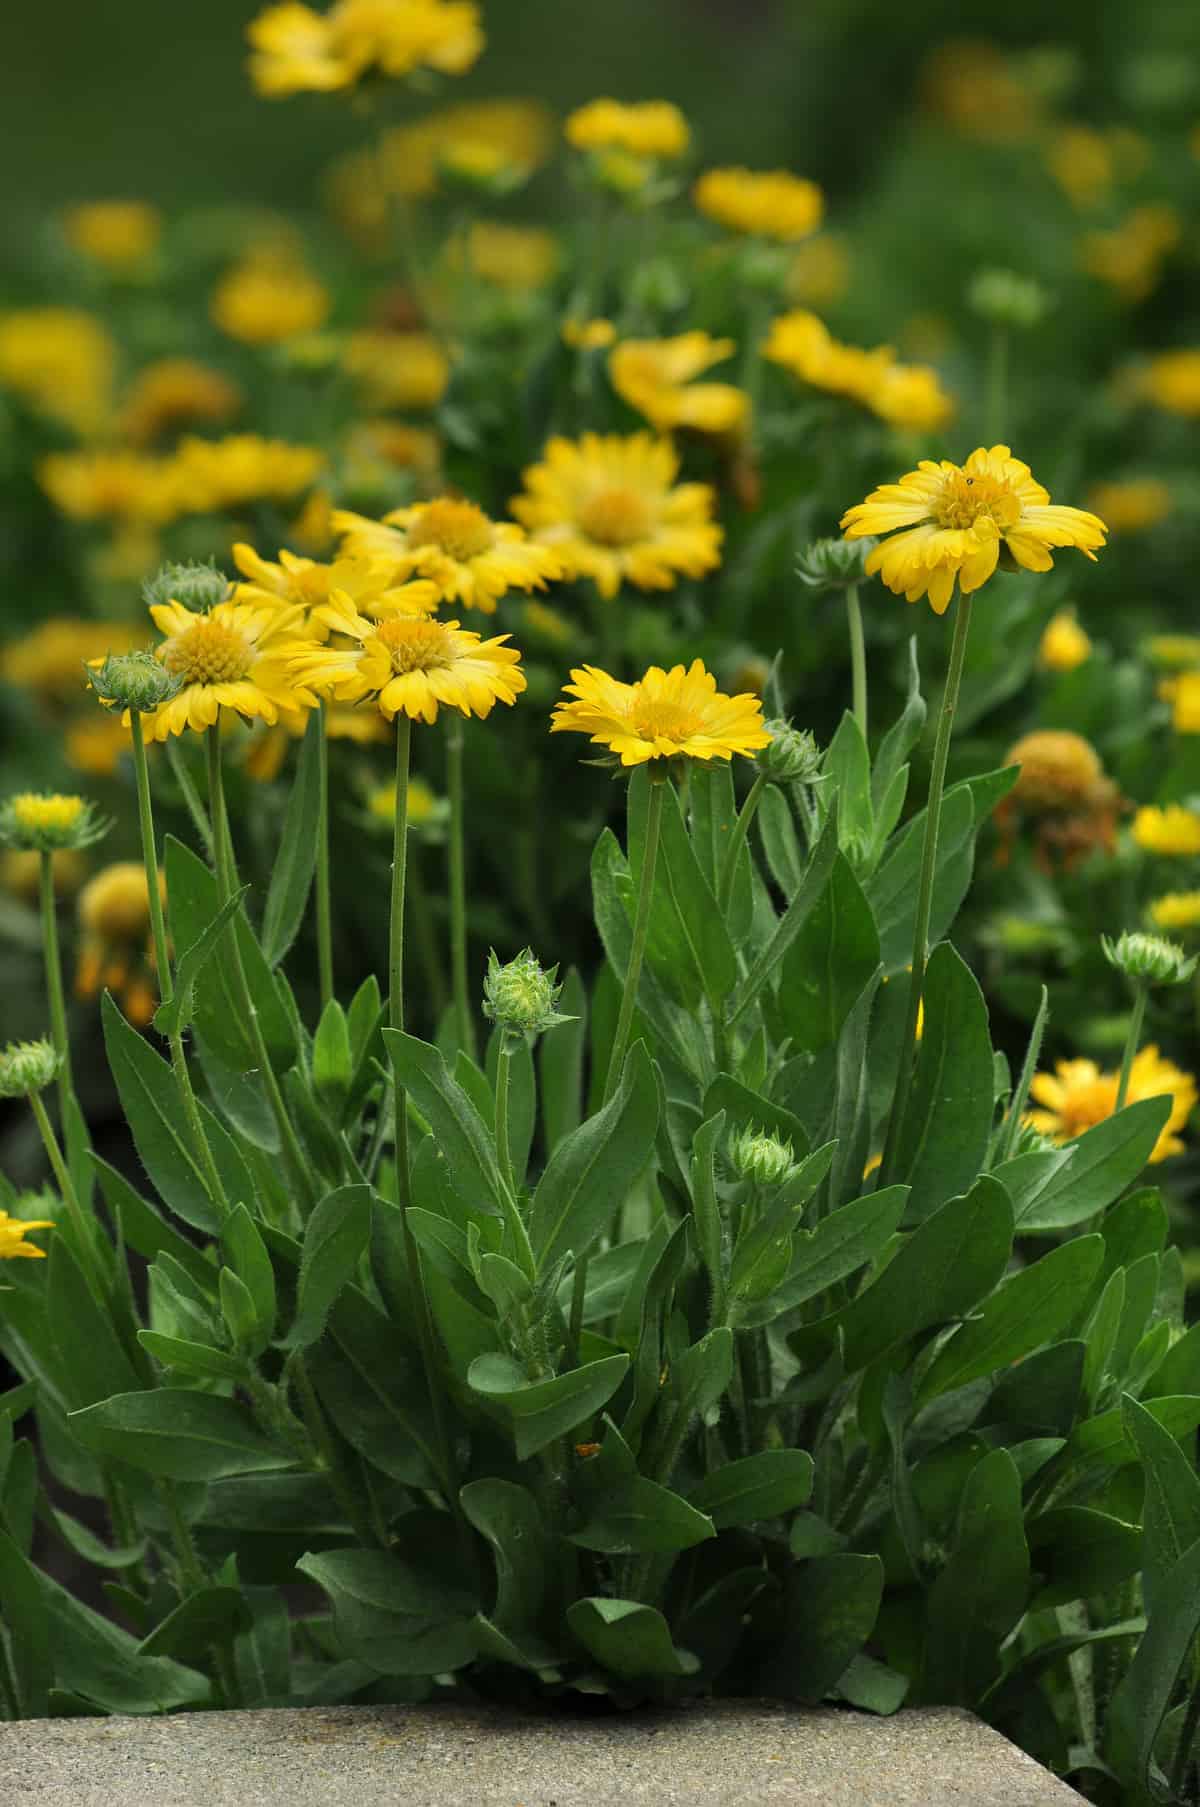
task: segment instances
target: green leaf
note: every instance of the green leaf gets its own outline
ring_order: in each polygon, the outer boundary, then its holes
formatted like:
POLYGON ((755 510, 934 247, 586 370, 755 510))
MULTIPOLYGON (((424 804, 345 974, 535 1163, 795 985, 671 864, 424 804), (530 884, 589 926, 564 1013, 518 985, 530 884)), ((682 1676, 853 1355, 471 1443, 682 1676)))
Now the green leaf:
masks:
POLYGON ((390 1028, 382 1032, 395 1073, 429 1124, 446 1161, 451 1182, 465 1205, 502 1215, 501 1183, 492 1141, 488 1128, 461 1085, 449 1074, 439 1050, 421 1040, 390 1028))
POLYGON ((782 1019, 797 1051, 816 1051, 835 1044, 848 1015, 879 964, 879 940, 869 904, 847 859, 838 853, 827 885, 784 958, 779 996, 782 1019))
POLYGON ((1159 1603, 1149 1611, 1146 1630, 1130 1665, 1113 1694, 1110 1705, 1105 1744, 1106 1758, 1125 1787, 1149 1792, 1151 1762, 1156 1741, 1200 1627, 1200 1542, 1196 1542, 1174 1563, 1163 1579, 1159 1603))
POLYGON ((592 1500, 583 1525, 568 1540, 584 1548, 611 1555, 673 1552, 689 1548, 716 1536, 713 1519, 665 1487, 635 1472, 617 1478, 613 1484, 592 1500))
POLYGON ((489 1617, 502 1631, 518 1631, 535 1623, 541 1610, 549 1574, 548 1546, 537 1501, 527 1489, 495 1476, 472 1482, 461 1489, 459 1498, 467 1520, 492 1547, 497 1579, 496 1600, 489 1617))
MULTIPOLYGON (((689 807, 692 845, 709 890, 718 896, 726 855, 738 814, 731 763, 715 760, 708 762, 693 762, 689 787, 689 807)), ((729 909, 730 933, 735 944, 740 944, 749 930, 754 908, 752 866, 748 848, 743 841, 736 863, 729 909)))
POLYGON ((837 1695, 851 1706, 880 1716, 890 1716, 902 1705, 910 1686, 910 1679, 871 1657, 861 1654, 855 1656, 837 1683, 837 1695))
POLYGON ((1084 1366, 1085 1344, 1078 1340, 1060 1342, 1029 1356, 1003 1375, 992 1394, 989 1410, 990 1421, 1011 1425, 1030 1434, 1069 1435, 1079 1403, 1084 1366))
MULTIPOLYGON (((1064 1469, 1076 1467, 1092 1470, 1122 1467, 1138 1459, 1140 1450, 1124 1420, 1122 1410, 1118 1407, 1086 1420, 1075 1429, 1058 1461, 1064 1469)), ((1200 1398, 1192 1396, 1167 1396, 1147 1402, 1145 1410, 1173 1438, 1188 1435, 1200 1425, 1200 1398)))
POLYGON ((949 943, 935 947, 927 966, 924 990, 924 1028, 894 1167, 894 1176, 912 1186, 911 1209, 923 1219, 971 1182, 984 1162, 993 1118, 993 1072, 987 1008, 977 980, 949 943))
POLYGON ((918 1409, 938 1395, 1008 1367, 1048 1341, 1071 1320, 1087 1296, 1103 1259, 1103 1239, 1097 1234, 1068 1241, 1004 1281, 961 1328, 945 1343, 921 1382, 917 1397, 918 1409))
MULTIPOLYGON (((737 961, 729 932, 685 830, 676 790, 667 784, 662 799, 661 830, 645 958, 667 990, 685 1007, 702 995, 715 1002, 723 1001, 732 990, 738 975, 737 961)), ((633 773, 628 790, 628 858, 635 887, 640 881, 650 785, 656 781, 644 765, 633 773)))
POLYGON ((205 964, 218 945, 229 921, 240 908, 249 888, 244 887, 226 901, 179 960, 174 977, 174 990, 172 998, 158 1007, 153 1020, 155 1029, 165 1038, 181 1032, 191 1023, 194 985, 205 964))
POLYGON ((919 739, 924 727, 927 711, 921 692, 916 635, 908 640, 908 662, 906 694, 901 714, 884 735, 876 752, 872 773, 873 800, 877 811, 919 739))
POLYGON ((309 718, 282 826, 276 843, 277 851, 263 919, 263 951, 270 966, 277 966, 291 947, 302 923, 309 896, 317 853, 321 746, 324 724, 320 713, 314 710, 309 718))
MULTIPOLYGON (((122 1015, 107 993, 102 1001, 102 1019, 108 1060, 137 1150, 150 1179, 168 1206, 183 1220, 202 1232, 216 1234, 220 1221, 207 1189, 202 1166, 187 1131, 175 1078, 169 1067, 122 1015)), ((229 1202, 252 1198, 255 1192, 248 1170, 233 1141, 201 1100, 196 1105, 229 1202)))
POLYGON ((383 1674, 420 1676, 451 1672, 467 1665, 476 1654, 476 1634, 471 1620, 478 1603, 466 1588, 449 1586, 427 1567, 375 1551, 336 1550, 303 1555, 295 1566, 327 1592, 333 1604, 338 1637, 345 1653, 383 1674))
POLYGON ((791 1570, 786 1579, 775 1648, 755 1678, 755 1693, 812 1704, 819 1702, 836 1684, 872 1634, 878 1614, 884 1582, 883 1564, 877 1556, 840 1552, 812 1558, 791 1570))
POLYGON ((791 897, 801 885, 804 873, 804 859, 794 826, 791 806, 784 791, 769 784, 761 794, 755 824, 770 873, 783 896, 791 897))
POLYGON ((789 1449, 768 1450, 727 1464, 710 1472, 691 1492, 692 1504, 708 1514, 718 1530, 780 1516, 806 1503, 812 1491, 813 1463, 807 1452, 789 1449))
POLYGON ((237 1381, 245 1379, 246 1365, 243 1359, 219 1348, 156 1331, 144 1329, 138 1331, 138 1339, 142 1346, 163 1365, 181 1372, 237 1381))
POLYGON ((211 1705, 211 1686, 205 1676, 165 1656, 142 1656, 138 1640, 73 1597, 45 1575, 41 1579, 47 1627, 55 1661, 57 1687, 111 1714, 142 1714, 211 1705))
POLYGON ((632 1680, 695 1674, 700 1665, 695 1655, 675 1647, 666 1621, 656 1609, 632 1601, 601 1597, 576 1600, 567 1611, 567 1621, 573 1635, 606 1670, 623 1678, 632 1680))
POLYGON ((1154 1612, 1160 1604, 1169 1606, 1170 1597, 1166 1590, 1167 1579, 1177 1562, 1200 1538, 1200 1482, 1193 1461, 1150 1409, 1126 1393, 1121 1400, 1125 1431, 1134 1442, 1145 1474, 1143 1517, 1143 1588, 1148 1611, 1154 1612))
POLYGON ((249 1414, 232 1400, 195 1391, 163 1388, 156 1391, 121 1394, 68 1415, 69 1424, 82 1443, 95 1454, 124 1461, 155 1476, 184 1481, 207 1481, 229 1475, 290 1466, 295 1459, 262 1436, 249 1414))
POLYGON ((707 1271, 713 1298, 713 1318, 718 1317, 723 1305, 725 1281, 723 1246, 724 1228, 715 1187, 714 1156, 724 1130, 725 1112, 706 1118, 693 1139, 690 1163, 692 1206, 698 1252, 707 1271))
POLYGON ((467 1377, 468 1387, 507 1410, 519 1459, 523 1461, 592 1416, 612 1397, 629 1367, 629 1356, 621 1354, 610 1356, 547 1380, 529 1381, 517 1363, 501 1355, 482 1355, 471 1364, 467 1377))
POLYGON ((138 1648, 138 1657, 165 1656, 205 1659, 213 1642, 222 1642, 233 1633, 243 1630, 250 1624, 250 1613, 241 1592, 236 1586, 210 1585, 198 1589, 180 1602, 142 1641, 138 1648))
POLYGON ((210 1285, 213 1277, 212 1265, 197 1246, 185 1237, 148 1201, 133 1188, 122 1173, 94 1154, 92 1159, 105 1203, 114 1219, 118 1219, 125 1244, 151 1263, 163 1249, 167 1251, 190 1273, 210 1285))
POLYGON ((572 1020, 559 1025, 552 1034, 541 1038, 538 1054, 539 1090, 546 1149, 552 1155, 563 1140, 580 1125, 584 1100, 583 1092, 584 1058, 587 1038, 588 1006, 587 992, 578 971, 572 967, 564 978, 558 1011, 572 1020))
POLYGON ((273 1336, 277 1308, 274 1269, 261 1234, 245 1205, 235 1205, 222 1226, 222 1243, 233 1271, 248 1293, 252 1308, 250 1320, 245 1330, 251 1354, 261 1353, 273 1336))
MULTIPOLYGON (((929 938, 931 945, 943 937, 956 916, 971 879, 976 831, 1015 782, 1018 768, 1010 767, 956 784, 945 792, 940 822, 929 938)), ((919 877, 927 813, 924 809, 911 818, 894 841, 866 887, 879 932, 883 962, 888 973, 902 971, 911 958, 919 877)))
POLYGON ((1021 1232, 1069 1227, 1088 1218, 1111 1203, 1142 1171, 1170 1113, 1173 1100, 1164 1096, 1138 1100, 1084 1133, 1073 1145, 1070 1160, 1055 1174, 1019 1224, 1021 1232))
POLYGON ((845 711, 825 755, 822 769, 828 776, 837 801, 840 846, 854 858, 862 856, 872 840, 874 824, 869 753, 859 722, 850 711, 845 711))
POLYGON ((1140 1571, 1142 1536, 1139 1527, 1103 1512, 1079 1506, 1059 1506, 1030 1520, 1029 1533, 1033 1564, 1045 1577, 1033 1603, 1035 1611, 1062 1605, 1110 1592, 1140 1571))
POLYGON ((618 1088, 606 1106, 569 1135, 554 1152, 536 1188, 530 1212, 530 1235, 540 1272, 545 1272, 570 1250, 578 1259, 613 1222, 633 1184, 652 1154, 658 1123, 657 1089, 644 1044, 639 1042, 628 1052, 618 1088))
POLYGON ((56 1677, 42 1577, 5 1530, 0 1530, 0 1613, 10 1630, 8 1644, 13 1679, 17 1689, 17 1716, 24 1719, 41 1718, 47 1716, 49 1691, 56 1677))
POLYGON ((333 1105, 340 1115, 354 1077, 354 1065, 349 1024, 345 1013, 337 999, 330 998, 322 1011, 312 1046, 312 1081, 316 1092, 333 1105))
POLYGON ((836 803, 831 810, 810 857, 799 887, 793 894, 766 947, 754 962, 749 972, 733 992, 727 1023, 731 1029, 758 997, 780 964, 824 892, 839 851, 836 803))
POLYGON ((804 1126, 796 1114, 727 1074, 719 1074, 709 1086, 704 1095, 702 1109, 704 1118, 712 1117, 719 1111, 725 1111, 728 1129, 743 1125, 763 1129, 791 1143, 794 1158, 801 1159, 808 1153, 809 1142, 804 1126))
POLYGON ((1025 1611, 1029 1589, 1030 1563, 1023 1522, 1020 1475, 1009 1451, 999 1448, 984 1456, 969 1473, 963 1494, 953 1552, 929 1592, 924 1690, 927 1698, 964 1706, 974 1706, 1000 1671, 1000 1646, 1025 1611))
POLYGON ((295 1317, 287 1341, 290 1348, 306 1348, 323 1334, 329 1311, 345 1285, 352 1279, 372 1233, 372 1192, 367 1184, 348 1185, 326 1195, 316 1206, 305 1229, 295 1317))
POLYGON ((791 1266, 785 1281, 767 1301, 740 1314, 740 1322, 746 1327, 762 1324, 813 1299, 875 1258, 900 1226, 909 1194, 907 1186, 894 1186, 869 1194, 829 1214, 812 1232, 800 1232, 794 1240, 791 1266))
POLYGON ((86 1406, 113 1393, 137 1390, 144 1378, 137 1372, 116 1333, 111 1313, 98 1304, 67 1242, 55 1236, 49 1254, 46 1304, 48 1329, 55 1360, 64 1375, 69 1403, 86 1406))

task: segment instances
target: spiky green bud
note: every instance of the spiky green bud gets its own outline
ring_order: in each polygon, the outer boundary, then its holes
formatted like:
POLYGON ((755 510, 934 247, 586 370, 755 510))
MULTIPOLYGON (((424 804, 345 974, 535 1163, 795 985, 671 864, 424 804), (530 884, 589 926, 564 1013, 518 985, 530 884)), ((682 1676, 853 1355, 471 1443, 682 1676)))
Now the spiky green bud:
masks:
POLYGON ((147 651, 133 651, 123 654, 110 654, 101 662, 87 668, 89 681, 97 696, 109 706, 149 714, 176 695, 182 687, 182 679, 169 671, 154 654, 147 651))
POLYGON ((165 563, 154 576, 143 583, 143 597, 148 606, 159 605, 174 601, 193 611, 202 612, 209 610, 229 597, 232 585, 226 575, 212 563, 192 563, 165 563))
POLYGON ((786 718, 765 721, 764 726, 773 737, 770 743, 757 753, 756 764, 772 782, 779 784, 794 783, 811 784, 819 777, 822 756, 814 737, 809 731, 796 729, 786 718))
POLYGON ((493 949, 490 953, 484 988, 483 1009, 485 1015, 504 1031, 516 1035, 537 1035, 573 1018, 558 1014, 556 1007, 562 988, 554 983, 558 967, 544 970, 527 947, 512 960, 502 965, 493 949))
POLYGON ((1034 280, 1007 269, 985 269, 978 272, 970 282, 967 293, 968 304, 977 315, 995 326, 1027 330, 1038 324, 1050 306, 1050 298, 1044 289, 1034 280))
POLYGON ((779 1184, 789 1173, 793 1165, 793 1150, 790 1142, 754 1125, 743 1125, 732 1135, 730 1142, 730 1157, 734 1168, 740 1177, 754 1181, 761 1185, 779 1184))
POLYGON ((1184 982, 1192 976, 1198 965, 1197 956, 1188 957, 1180 946, 1162 937, 1139 931, 1126 931, 1114 942, 1107 936, 1101 936, 1102 947, 1108 963, 1136 984, 1169 986, 1184 982))
POLYGON ((78 851, 94 844, 108 833, 112 821, 99 815, 94 804, 79 796, 55 793, 25 792, 10 797, 0 804, 0 844, 20 851, 50 853, 68 849, 78 851))
POLYGON ((800 556, 796 568, 797 575, 806 586, 822 593, 849 588, 863 581, 867 556, 876 543, 872 537, 853 540, 825 538, 812 542, 800 556))
POLYGON ((50 1040, 40 1040, 31 1042, 9 1043, 0 1053, 0 1098, 15 1099, 42 1092, 56 1079, 61 1062, 50 1040))

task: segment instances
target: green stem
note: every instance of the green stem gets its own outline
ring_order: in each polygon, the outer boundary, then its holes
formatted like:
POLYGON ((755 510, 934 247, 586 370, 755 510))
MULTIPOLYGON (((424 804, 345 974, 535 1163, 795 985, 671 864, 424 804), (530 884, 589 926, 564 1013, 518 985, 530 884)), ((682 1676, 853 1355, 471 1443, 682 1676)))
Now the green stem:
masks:
POLYGON ((73 1080, 58 931, 52 852, 43 850, 40 855, 40 907, 46 984, 53 1044, 60 1061, 58 1088, 61 1123, 66 1127, 68 1101, 73 1097, 73 1080))
POLYGON ((318 739, 318 807, 316 873, 315 881, 320 999, 322 1010, 330 1003, 334 995, 329 814, 329 783, 327 705, 323 699, 319 707, 315 729, 318 739))
POLYGON ((619 1082, 632 1025, 648 933, 661 824, 666 776, 658 777, 652 771, 651 776, 640 882, 633 929, 630 957, 625 979, 617 1025, 610 1055, 603 1102, 609 1101, 619 1082))
MULTIPOLYGON (((196 1593, 207 1585, 208 1578, 200 1561, 192 1534, 179 1505, 177 1490, 173 1482, 161 1479, 156 1486, 167 1518, 183 1582, 188 1591, 196 1593)), ((216 1679, 226 1707, 233 1708, 241 1705, 241 1695, 229 1646, 214 1641, 209 1650, 216 1675, 216 1679)))
POLYGON ((509 1131, 509 1104, 511 1053, 509 1033, 502 1031, 497 1061, 495 1092, 495 1141, 501 1178, 514 1201, 518 1195, 512 1164, 509 1131))
POLYGON ((28 1097, 54 1176, 80 1246, 80 1255, 97 1296, 103 1301, 104 1289, 98 1285, 93 1236, 81 1206, 59 1143, 40 1093, 31 1091, 28 1097))
POLYGON ((947 677, 937 728, 927 804, 925 834, 919 878, 908 1007, 884 1153, 880 1171, 879 1186, 891 1184, 892 1167, 903 1129, 913 1066, 928 947, 928 936, 936 871, 943 792, 954 720, 960 689, 971 616, 971 596, 959 593, 947 677))
POLYGON ((458 1044, 474 1061, 477 1052, 475 1030, 468 989, 464 787, 463 778, 463 719, 457 710, 448 711, 446 734, 447 789, 450 808, 449 835, 449 871, 452 987, 458 1044))
POLYGON ((1009 331, 1006 326, 998 324, 993 326, 988 351, 985 405, 985 425, 988 445, 999 443, 1004 435, 1007 409, 1009 331))
POLYGON ((1148 997, 1148 987, 1143 983, 1136 983, 1132 1009, 1124 1047, 1115 1108, 1115 1113, 1123 1109, 1127 1101, 1132 1069, 1140 1041, 1148 997))
POLYGON ((378 1541, 369 1507, 364 1508, 346 1474, 302 1353, 297 1353, 291 1364, 291 1373, 296 1380, 304 1421, 317 1453, 320 1467, 352 1529, 360 1541, 368 1548, 375 1547, 378 1541))
POLYGON ((1013 1156, 1031 1085, 1036 1069, 1049 1012, 1047 988, 1043 985, 1039 1005, 1031 1031, 1021 1072, 1010 1102, 1008 1113, 1003 1125, 995 1158, 997 1165, 1013 1156))
POLYGON ((207 856, 211 859, 214 853, 212 829, 207 812, 189 773, 177 741, 174 737, 168 737, 166 744, 167 758, 189 814, 207 856))
POLYGON ((848 586, 845 593, 851 653, 853 698, 853 711, 865 742, 868 737, 868 699, 865 642, 863 619, 857 584, 848 586))
POLYGON ((738 860, 767 781, 766 771, 760 771, 756 775, 736 820, 720 873, 718 891, 718 906, 723 915, 728 911, 736 874, 738 860))

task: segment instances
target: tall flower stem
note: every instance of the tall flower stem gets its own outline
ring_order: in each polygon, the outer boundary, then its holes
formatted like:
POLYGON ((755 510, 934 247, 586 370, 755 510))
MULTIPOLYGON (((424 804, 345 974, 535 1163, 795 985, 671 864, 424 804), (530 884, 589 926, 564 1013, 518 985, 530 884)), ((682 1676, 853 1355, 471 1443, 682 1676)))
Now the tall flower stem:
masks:
POLYGON ((632 1025, 648 933, 661 826, 665 785, 669 781, 664 773, 661 777, 651 770, 641 874, 632 935, 630 957, 624 983, 617 1025, 610 1055, 603 1100, 608 1102, 619 1083, 632 1025))
POLYGON ((971 596, 959 592, 948 671, 936 735, 927 806, 925 832, 919 877, 908 1005, 879 1185, 891 1184, 892 1167, 903 1128, 912 1075, 928 948, 928 936, 937 863, 941 812, 947 764, 960 689, 971 616, 971 596))
POLYGON ((458 1046, 475 1060, 477 1047, 468 989, 465 857, 465 815, 463 769, 464 722, 457 711, 450 711, 446 729, 447 788, 450 808, 449 833, 449 863, 452 990, 458 1046))
MULTIPOLYGON (((465 1541, 468 1536, 458 1500, 457 1463, 450 1426, 447 1394, 436 1330, 423 1277, 419 1250, 409 1220, 411 1197, 406 1091, 398 1073, 394 1078, 394 1124, 397 1196, 401 1213, 405 1251, 427 1388, 432 1408, 445 1496, 465 1541)), ((388 1022, 393 1031, 404 1032, 405 1023, 403 983, 408 822, 408 796, 411 750, 411 719, 402 712, 396 719, 396 755, 392 877, 390 906, 388 1022)))
POLYGON ((718 885, 718 904, 722 914, 727 912, 732 895, 739 857, 768 779, 765 771, 758 771, 735 822, 725 854, 718 885))
POLYGON ((1115 1108, 1117 1112, 1124 1108, 1127 1101, 1133 1064, 1139 1047, 1148 997, 1148 988, 1145 983, 1136 983, 1135 988, 1132 1009, 1123 1052, 1115 1108))
POLYGON ((30 1092, 28 1098, 51 1168, 80 1247, 80 1255, 96 1296, 101 1303, 105 1303, 105 1291, 97 1274, 95 1245, 91 1228, 82 1208, 61 1148, 40 1093, 30 1092))
POLYGON ((847 585, 845 594, 851 653, 853 712, 864 740, 868 739, 868 698, 864 625, 857 584, 847 585))
MULTIPOLYGON (((316 1199, 308 1163, 293 1126, 269 1054, 258 1013, 248 983, 235 921, 229 928, 230 967, 239 1002, 244 1015, 254 1055, 280 1137, 285 1159, 302 1198, 310 1208, 316 1199)), ((233 894, 235 879, 222 772, 219 722, 206 732, 210 811, 219 901, 224 905, 233 894)))
POLYGON ((510 1035, 504 1031, 501 1035, 497 1059, 495 1090, 495 1142, 501 1177, 509 1193, 516 1199, 517 1191, 512 1164, 509 1130, 509 1107, 511 1056, 510 1035))
MULTIPOLYGON (((135 709, 129 713, 140 832, 159 992, 162 1003, 170 1002, 175 992, 162 900, 147 758, 141 714, 135 709)), ((169 1034, 172 1065, 193 1143, 202 1164, 207 1187, 218 1215, 224 1216, 230 1208, 199 1112, 180 1031, 169 1034)))
POLYGON ((65 1130, 68 1120, 68 1103, 73 1097, 73 1080, 57 919, 57 905, 54 886, 53 853, 43 849, 40 854, 40 908, 45 974, 53 1044, 60 1061, 58 1088, 60 1118, 65 1130))
POLYGON ((327 704, 322 699, 314 732, 318 735, 318 811, 315 885, 320 999, 322 1010, 331 1002, 334 994, 329 816, 329 778, 327 704))

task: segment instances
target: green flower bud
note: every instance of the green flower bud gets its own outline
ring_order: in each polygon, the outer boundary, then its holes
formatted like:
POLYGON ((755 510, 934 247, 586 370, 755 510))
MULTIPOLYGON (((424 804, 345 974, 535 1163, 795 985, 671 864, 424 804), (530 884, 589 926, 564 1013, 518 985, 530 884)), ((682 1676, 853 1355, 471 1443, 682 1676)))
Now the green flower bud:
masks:
POLYGON ((1050 307, 1050 297, 1036 281, 1006 269, 983 269, 975 275, 968 287, 967 303, 976 314, 993 325, 1025 330, 1036 326, 1050 307))
POLYGON ((806 586, 820 592, 845 589, 864 581, 866 557, 876 544, 872 537, 853 540, 826 538, 811 543, 801 555, 796 566, 797 575, 806 586))
POLYGON ((0 807, 0 844, 21 851, 54 852, 66 849, 81 850, 96 843, 108 833, 112 823, 99 815, 94 805, 80 796, 51 793, 24 792, 10 797, 0 807))
POLYGON ((793 1151, 791 1143, 755 1125, 744 1125, 733 1134, 730 1141, 730 1157, 734 1168, 740 1177, 754 1181, 761 1185, 778 1185, 791 1170, 793 1163, 793 1151))
POLYGON ((821 753, 811 732, 797 729, 787 720, 773 719, 763 724, 773 737, 770 743, 757 753, 756 764, 774 783, 814 783, 820 774, 821 753))
POLYGON ((794 247, 790 245, 773 245, 753 240, 743 247, 738 258, 737 269, 740 282, 747 288, 762 294, 773 295, 781 293, 785 286, 795 257, 794 247))
POLYGON ((55 1080, 60 1068, 60 1059, 53 1046, 48 1040, 10 1044, 0 1051, 0 1098, 15 1099, 42 1092, 55 1080))
POLYGON ((516 1035, 537 1035, 573 1018, 557 1013, 556 1007, 562 987, 554 983, 557 967, 545 971, 527 947, 511 961, 502 966, 494 950, 490 952, 484 987, 483 1011, 485 1015, 504 1031, 516 1035))
POLYGON ((143 584, 143 597, 148 606, 159 605, 174 601, 193 611, 205 612, 228 598, 231 592, 230 580, 212 563, 165 563, 154 576, 143 584))
POLYGON ((1107 936, 1101 936, 1102 949, 1109 963, 1133 982, 1145 985, 1174 985, 1184 982, 1192 976, 1198 964, 1197 956, 1188 957, 1180 946, 1161 937, 1138 931, 1126 931, 1114 942, 1107 936))
POLYGON ((676 313, 686 305, 688 298, 688 288, 676 264, 666 257, 653 257, 639 263, 629 277, 629 299, 634 307, 655 315, 676 313))
POLYGON ((101 662, 87 668, 90 685, 101 701, 113 707, 151 714, 161 705, 176 696, 182 687, 182 680, 166 668, 154 654, 147 651, 133 651, 125 654, 109 655, 101 662))

